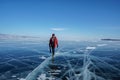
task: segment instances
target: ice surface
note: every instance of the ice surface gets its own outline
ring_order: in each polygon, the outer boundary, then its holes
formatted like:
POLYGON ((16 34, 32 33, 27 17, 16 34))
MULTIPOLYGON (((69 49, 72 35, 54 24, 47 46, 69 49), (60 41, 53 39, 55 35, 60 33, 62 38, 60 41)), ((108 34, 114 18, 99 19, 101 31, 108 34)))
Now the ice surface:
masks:
MULTIPOLYGON (((85 49, 81 50, 82 49, 76 49, 70 50, 66 52, 62 52, 61 54, 60 50, 56 52, 58 53, 56 54, 55 58, 56 57, 62 56, 66 62, 67 63, 62 63, 62 65, 66 66, 66 64, 68 68, 67 69, 60 77, 59 75, 59 79, 54 79, 57 80, 65 80, 63 79, 68 80, 104 80, 111 79, 110 75, 108 78, 108 74, 107 70, 111 72, 116 72, 116 70, 119 74, 120 73, 120 69, 117 68, 103 60, 96 56, 91 55, 92 52, 97 49, 97 46, 87 46, 85 49), (80 62, 79 59, 80 58, 84 59, 83 60, 83 64, 82 66, 78 66, 79 62, 80 62), (80 52, 82 51, 83 53, 81 54, 75 53, 79 50, 80 52), (71 63, 72 60, 74 61, 75 60, 76 63, 74 64, 71 63), (74 58, 72 59, 68 59, 66 59, 70 57, 70 58, 74 58), (72 52, 73 54, 70 53, 72 52), (76 60, 77 59, 79 60, 76 60)), ((34 80, 38 74, 38 73, 38 71, 40 71, 39 73, 41 73, 40 76, 41 74, 42 76, 42 72, 46 74, 48 74, 46 71, 45 73, 43 68, 48 66, 49 62, 50 63, 49 59, 50 61, 50 57, 43 62, 45 64, 42 64, 36 68, 33 72, 28 75, 30 76, 27 76, 26 80, 34 80), (32 77, 32 73, 34 73, 33 75, 32 77)), ((102 45, 97 45, 100 46, 105 46, 105 44, 100 44, 102 45)), ((43 79, 45 77, 44 75, 43 79)), ((58 64, 60 64, 59 62, 58 64)), ((113 74, 112 76, 114 76, 113 74)), ((50 80, 49 78, 48 80, 50 80)), ((47 79, 47 76, 46 77, 47 79)))
POLYGON ((38 80, 44 79, 49 80, 120 80, 120 59, 119 61, 120 55, 120 47, 118 44, 109 42, 110 43, 102 42, 89 43, 85 42, 84 43, 74 42, 67 42, 60 44, 60 48, 57 49, 56 52, 54 60, 52 63, 51 54, 49 53, 48 46, 47 44, 46 46, 40 43, 36 44, 38 43, 32 44, 31 41, 29 45, 29 43, 24 44, 24 43, 17 45, 19 44, 15 44, 9 45, 11 44, 4 44, 3 42, 1 46, 0 44, 0 61, 1 59, 0 66, 0 80, 38 80))

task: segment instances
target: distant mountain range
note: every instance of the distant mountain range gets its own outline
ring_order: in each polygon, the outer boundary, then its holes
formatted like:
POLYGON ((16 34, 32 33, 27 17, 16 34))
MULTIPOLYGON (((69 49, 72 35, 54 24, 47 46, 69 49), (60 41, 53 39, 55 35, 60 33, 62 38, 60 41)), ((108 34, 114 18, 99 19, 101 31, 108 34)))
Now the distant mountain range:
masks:
POLYGON ((26 39, 24 40, 31 39, 40 39, 40 37, 27 36, 14 35, 8 34, 0 34, 0 40, 12 40, 10 39, 15 40, 21 40, 24 39, 22 40, 26 39))
POLYGON ((109 41, 120 41, 120 39, 102 39, 100 40, 109 41))

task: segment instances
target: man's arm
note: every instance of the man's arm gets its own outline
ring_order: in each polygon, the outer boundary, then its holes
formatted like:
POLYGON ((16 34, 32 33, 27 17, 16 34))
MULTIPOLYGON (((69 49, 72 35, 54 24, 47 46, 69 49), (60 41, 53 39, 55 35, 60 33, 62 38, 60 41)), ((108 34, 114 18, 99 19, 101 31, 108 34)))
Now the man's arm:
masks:
POLYGON ((51 54, 51 39, 50 37, 49 44, 49 48, 51 54))
POLYGON ((51 39, 50 37, 49 43, 49 47, 51 47, 51 39))
POLYGON ((56 37, 56 41, 57 47, 58 49, 58 39, 56 37))

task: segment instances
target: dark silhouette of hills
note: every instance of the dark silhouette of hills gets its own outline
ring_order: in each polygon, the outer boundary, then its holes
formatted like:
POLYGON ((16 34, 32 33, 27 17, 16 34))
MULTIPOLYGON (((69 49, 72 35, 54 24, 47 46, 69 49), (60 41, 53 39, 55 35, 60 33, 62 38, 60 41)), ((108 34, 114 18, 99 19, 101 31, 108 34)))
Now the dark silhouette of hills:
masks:
POLYGON ((102 39, 100 40, 107 41, 120 41, 120 39, 102 39))

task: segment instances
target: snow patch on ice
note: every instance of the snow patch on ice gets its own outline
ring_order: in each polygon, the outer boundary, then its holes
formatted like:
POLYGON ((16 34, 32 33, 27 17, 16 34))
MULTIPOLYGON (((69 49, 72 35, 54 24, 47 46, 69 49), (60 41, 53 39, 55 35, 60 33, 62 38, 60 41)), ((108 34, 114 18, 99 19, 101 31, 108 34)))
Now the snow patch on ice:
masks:
POLYGON ((108 44, 99 44, 96 46, 106 46, 108 44))
POLYGON ((97 48, 95 47, 93 47, 89 46, 85 48, 88 50, 92 50, 97 48))
POLYGON ((21 78, 18 80, 25 80, 27 79, 21 78))
POLYGON ((47 59, 45 56, 41 56, 40 59, 47 59))
POLYGON ((13 78, 17 77, 15 76, 17 75, 12 75, 13 78))
POLYGON ((76 51, 73 51, 73 53, 76 53, 76 51))
POLYGON ((39 80, 45 80, 46 78, 46 74, 42 74, 36 79, 39 80))

